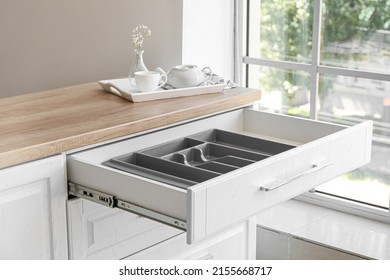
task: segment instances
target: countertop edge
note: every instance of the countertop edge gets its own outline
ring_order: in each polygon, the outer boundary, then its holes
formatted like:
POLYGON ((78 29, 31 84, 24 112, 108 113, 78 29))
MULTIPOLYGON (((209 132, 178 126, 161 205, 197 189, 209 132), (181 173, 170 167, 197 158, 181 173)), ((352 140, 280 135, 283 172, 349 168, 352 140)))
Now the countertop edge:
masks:
POLYGON ((221 100, 218 100, 207 105, 208 106, 201 105, 189 107, 185 109, 164 114, 145 119, 143 119, 105 128, 52 141, 42 143, 0 153, 0 169, 52 156, 76 149, 127 136, 133 134, 157 128, 192 119, 206 115, 220 112, 226 110, 247 106, 259 100, 260 96, 260 91, 253 90, 221 100))

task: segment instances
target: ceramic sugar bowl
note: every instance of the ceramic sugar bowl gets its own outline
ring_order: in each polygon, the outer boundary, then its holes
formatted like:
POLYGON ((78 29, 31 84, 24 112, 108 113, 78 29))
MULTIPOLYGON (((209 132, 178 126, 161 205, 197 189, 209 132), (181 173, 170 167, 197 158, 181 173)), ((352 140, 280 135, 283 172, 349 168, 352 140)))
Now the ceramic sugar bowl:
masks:
POLYGON ((167 84, 175 88, 196 87, 207 83, 210 79, 212 75, 211 69, 209 67, 205 67, 201 70, 195 65, 185 64, 187 65, 177 65, 171 70, 167 73, 161 68, 156 68, 156 71, 161 72, 159 73, 167 74, 168 78, 167 84))

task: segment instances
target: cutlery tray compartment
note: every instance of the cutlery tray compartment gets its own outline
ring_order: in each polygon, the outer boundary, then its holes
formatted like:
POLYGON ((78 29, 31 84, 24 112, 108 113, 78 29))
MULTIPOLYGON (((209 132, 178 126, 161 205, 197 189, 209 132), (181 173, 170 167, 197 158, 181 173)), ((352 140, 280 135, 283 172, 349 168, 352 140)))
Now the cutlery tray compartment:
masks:
POLYGON ((189 187, 245 166, 262 160, 274 155, 288 150, 294 148, 293 146, 221 130, 217 129, 212 129, 183 138, 135 152, 119 156, 102 163, 104 165, 137 175, 185 189, 189 187))

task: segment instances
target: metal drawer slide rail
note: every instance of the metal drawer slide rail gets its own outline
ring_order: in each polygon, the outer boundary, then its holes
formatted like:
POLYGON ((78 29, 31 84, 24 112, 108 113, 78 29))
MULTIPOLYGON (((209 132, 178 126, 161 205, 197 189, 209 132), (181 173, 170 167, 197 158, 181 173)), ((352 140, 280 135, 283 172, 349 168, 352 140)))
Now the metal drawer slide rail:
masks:
POLYGON ((182 230, 186 230, 186 222, 177 219, 139 206, 116 198, 114 196, 101 192, 92 189, 72 182, 68 182, 69 190, 69 194, 94 202, 98 203, 111 208, 118 208, 151 219, 182 230))

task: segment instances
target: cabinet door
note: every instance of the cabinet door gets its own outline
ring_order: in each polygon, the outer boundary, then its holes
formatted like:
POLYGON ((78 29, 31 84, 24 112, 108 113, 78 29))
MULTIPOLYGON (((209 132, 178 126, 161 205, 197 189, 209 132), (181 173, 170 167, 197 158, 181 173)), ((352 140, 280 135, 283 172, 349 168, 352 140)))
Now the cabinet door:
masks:
POLYGON ((0 170, 0 259, 67 259, 66 209, 66 202, 65 155, 57 156, 0 170))
POLYGON ((83 199, 72 199, 68 201, 69 253, 70 259, 121 259, 172 237, 183 232, 176 229, 137 215, 116 209, 111 209, 83 199))

